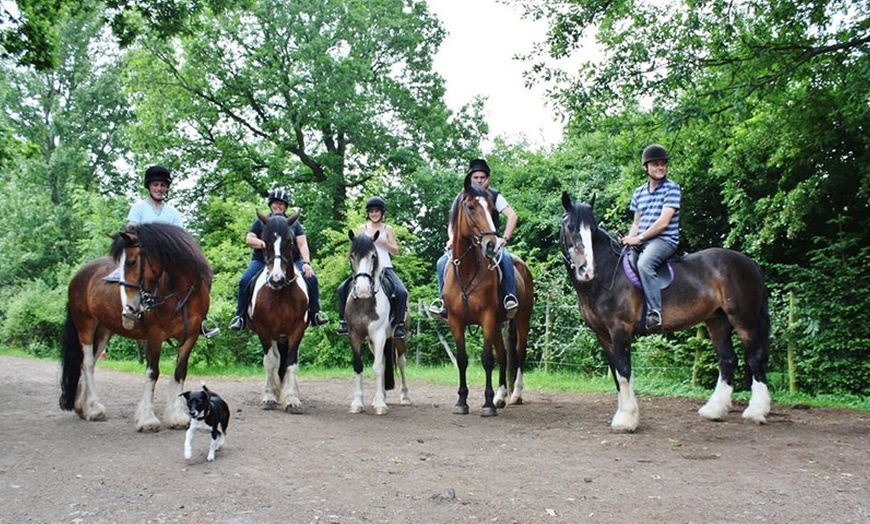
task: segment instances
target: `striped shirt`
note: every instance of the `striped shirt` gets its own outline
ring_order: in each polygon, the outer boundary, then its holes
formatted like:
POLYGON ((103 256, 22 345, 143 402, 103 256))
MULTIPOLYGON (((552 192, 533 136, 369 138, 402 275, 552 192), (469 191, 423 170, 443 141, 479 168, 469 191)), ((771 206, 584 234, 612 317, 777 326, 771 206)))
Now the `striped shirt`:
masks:
POLYGON ((658 220, 664 207, 669 207, 676 210, 665 230, 657 236, 675 247, 679 245, 679 215, 681 192, 679 185, 665 177, 653 192, 649 192, 649 180, 634 191, 630 206, 631 211, 639 213, 640 217, 638 232, 643 233, 658 220))

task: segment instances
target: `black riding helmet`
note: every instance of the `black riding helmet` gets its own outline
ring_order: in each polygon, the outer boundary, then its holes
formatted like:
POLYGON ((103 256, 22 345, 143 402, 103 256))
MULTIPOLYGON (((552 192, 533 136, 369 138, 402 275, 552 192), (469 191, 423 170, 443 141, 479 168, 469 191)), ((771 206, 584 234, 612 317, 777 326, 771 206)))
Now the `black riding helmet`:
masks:
POLYGON ((268 195, 267 201, 270 206, 275 200, 283 202, 289 208, 290 205, 288 193, 283 189, 275 189, 270 191, 268 195))
POLYGON ((642 153, 642 165, 645 167, 648 162, 656 160, 663 160, 668 161, 669 157, 667 151, 663 146, 656 144, 651 144, 644 149, 642 153))
POLYGON ((475 159, 471 160, 466 174, 469 175, 474 172, 479 171, 485 172, 489 177, 491 172, 487 162, 483 159, 475 159))
POLYGON ((366 212, 368 212, 372 209, 379 208, 384 214, 385 210, 385 202, 383 198, 379 196, 373 196, 367 200, 365 208, 366 212))
POLYGON ((146 170, 144 182, 144 185, 147 189, 150 183, 158 181, 164 181, 170 186, 172 182, 171 174, 167 167, 160 165, 153 165, 146 170))

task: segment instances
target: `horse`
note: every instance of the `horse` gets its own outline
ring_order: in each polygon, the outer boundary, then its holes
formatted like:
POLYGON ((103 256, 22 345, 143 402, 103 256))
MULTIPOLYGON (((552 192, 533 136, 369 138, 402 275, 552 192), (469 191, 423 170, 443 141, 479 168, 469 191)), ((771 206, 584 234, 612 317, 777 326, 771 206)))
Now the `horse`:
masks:
POLYGON ((289 227, 300 217, 297 212, 288 217, 280 215, 268 217, 258 211, 258 218, 264 225, 263 234, 266 267, 256 280, 253 298, 248 308, 249 326, 258 336, 264 351, 265 384, 261 405, 262 409, 276 409, 279 405, 283 411, 296 413, 301 412, 298 383, 298 350, 307 326, 308 295, 305 282, 296 271, 292 253, 293 238, 289 227))
MULTIPOLYGON (((345 313, 350 343, 353 349, 354 390, 350 413, 363 413, 363 365, 361 352, 363 343, 367 340, 374 358, 375 392, 372 405, 377 415, 387 414, 386 391, 395 388, 394 365, 398 366, 402 384, 400 399, 402 405, 411 405, 405 374, 405 360, 406 342, 404 338, 399 339, 393 338, 393 330, 390 320, 390 300, 381 280, 382 268, 374 241, 380 236, 380 230, 371 237, 365 234, 356 236, 349 230, 351 245, 349 257, 352 275, 351 290, 347 298, 345 313)), ((409 323, 407 309, 405 323, 409 323)))
POLYGON ((508 394, 510 404, 522 404, 523 376, 527 341, 534 300, 532 275, 523 261, 514 255, 512 261, 515 269, 518 307, 513 318, 509 319, 499 300, 498 249, 498 235, 492 217, 494 206, 492 194, 487 190, 472 183, 469 174, 464 180, 464 190, 458 195, 452 222, 452 260, 446 271, 443 294, 448 316, 447 320, 457 347, 456 361, 459 371, 458 399, 453 414, 468 414, 466 372, 468 364, 465 337, 466 326, 477 324, 482 327, 484 343, 481 359, 486 374, 485 401, 480 414, 485 417, 498 415, 497 408, 505 407, 508 394), (493 390, 492 373, 494 367, 493 346, 499 363, 499 385, 497 393, 493 390), (501 327, 508 322, 508 347, 505 348, 501 327), (509 381, 511 389, 510 393, 506 385, 509 381))
MULTIPOLYGON (((752 378, 750 402, 741 415, 745 420, 763 423, 770 410, 770 397, 766 381, 769 347, 770 322, 766 289, 761 268, 743 253, 720 248, 710 248, 671 261, 674 274, 673 283, 662 291, 663 310, 661 331, 670 332, 688 328, 700 322, 704 322, 718 356, 719 376, 714 392, 707 402, 698 412, 701 417, 712 420, 722 420, 730 408, 734 375, 737 359, 731 341, 732 332, 736 332, 744 349, 745 360, 752 378)), ((616 239, 597 225, 593 210, 594 203, 574 203, 566 191, 562 196, 563 214, 560 235, 560 245, 569 278, 577 294, 582 316, 604 348, 618 390, 618 408, 610 424, 615 432, 634 432, 639 424, 639 411, 633 388, 630 354, 632 338, 637 334, 646 334, 646 328, 641 322, 644 300, 643 293, 634 286, 621 268, 625 254, 616 239)))
POLYGON ((106 408, 100 402, 94 378, 95 357, 102 354, 113 334, 147 342, 146 386, 135 415, 135 424, 138 431, 159 431, 161 423, 154 410, 154 391, 159 375, 159 361, 163 342, 173 338, 180 342, 173 379, 163 419, 168 428, 187 428, 190 419, 181 394, 187 373, 189 354, 199 338, 201 321, 206 318, 210 303, 209 292, 212 280, 212 271, 204 255, 189 233, 180 227, 158 223, 136 225, 114 235, 109 257, 94 259, 82 266, 69 282, 67 313, 61 341, 62 368, 60 406, 64 411, 74 410, 84 421, 106 420, 106 408), (104 279, 119 267, 121 280, 104 279))

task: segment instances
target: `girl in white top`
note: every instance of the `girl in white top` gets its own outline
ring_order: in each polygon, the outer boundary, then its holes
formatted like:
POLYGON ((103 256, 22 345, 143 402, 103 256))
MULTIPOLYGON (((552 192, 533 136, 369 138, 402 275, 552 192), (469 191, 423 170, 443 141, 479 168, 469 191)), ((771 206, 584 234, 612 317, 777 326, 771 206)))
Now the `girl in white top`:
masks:
MULTIPOLYGON (((393 334, 393 338, 405 338, 405 326, 404 321, 406 313, 408 292, 406 288, 399 278, 394 269, 391 259, 391 255, 396 255, 399 250, 395 234, 393 228, 383 222, 385 211, 385 201, 379 195, 369 198, 366 204, 366 211, 369 220, 358 227, 358 234, 364 234, 373 237, 376 232, 380 232, 375 244, 379 257, 383 276, 390 281, 394 290, 391 300, 393 334)), ((347 279, 338 288, 338 302, 340 322, 337 332, 340 335, 347 335, 348 331, 344 316, 344 311, 351 280, 347 279)))

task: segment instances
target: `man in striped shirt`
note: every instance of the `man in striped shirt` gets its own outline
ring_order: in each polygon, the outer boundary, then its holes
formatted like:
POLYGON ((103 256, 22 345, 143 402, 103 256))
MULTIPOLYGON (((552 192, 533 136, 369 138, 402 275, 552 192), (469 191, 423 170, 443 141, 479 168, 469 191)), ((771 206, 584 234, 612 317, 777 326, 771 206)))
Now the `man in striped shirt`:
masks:
POLYGON ((679 215, 681 192, 679 185, 666 177, 669 157, 664 147, 653 143, 642 152, 642 165, 649 179, 634 191, 629 209, 634 212, 634 219, 628 235, 620 240, 623 244, 637 247, 639 253, 637 266, 645 297, 647 307, 646 330, 658 329, 662 324, 661 305, 661 292, 656 279, 656 271, 677 249, 679 242, 679 215))

